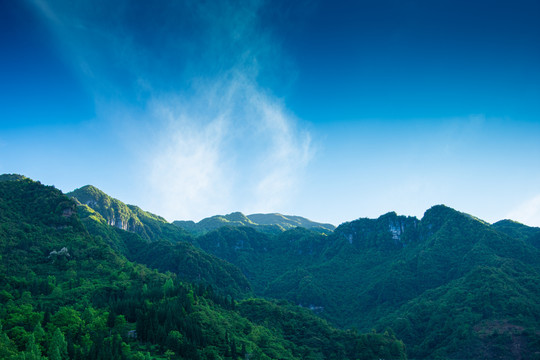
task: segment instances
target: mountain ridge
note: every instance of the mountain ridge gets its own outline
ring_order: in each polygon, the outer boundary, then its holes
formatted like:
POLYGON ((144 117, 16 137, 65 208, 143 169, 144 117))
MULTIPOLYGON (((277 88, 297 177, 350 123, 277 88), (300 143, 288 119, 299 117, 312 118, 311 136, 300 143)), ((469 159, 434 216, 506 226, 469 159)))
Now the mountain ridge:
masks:
POLYGON ((162 217, 143 210, 134 205, 129 205, 108 195, 99 189, 91 185, 87 185, 65 194, 74 199, 79 203, 88 206, 101 215, 106 220, 107 224, 128 231, 136 233, 142 237, 151 240, 156 240, 164 236, 174 241, 182 241, 187 234, 185 231, 169 223, 162 217))
MULTIPOLYGON (((505 220, 490 224, 473 216, 442 205, 436 205, 426 210, 422 219, 389 212, 375 219, 361 218, 341 224, 332 233, 326 234, 299 227, 276 231, 262 231, 256 226, 243 226, 245 222, 256 224, 240 212, 223 218, 235 226, 220 226, 201 235, 191 235, 179 230, 162 231, 160 218, 144 214, 140 215, 126 204, 126 213, 147 226, 158 223, 160 231, 146 231, 147 237, 112 226, 102 214, 80 202, 75 213, 75 202, 70 200, 54 207, 54 215, 44 214, 35 220, 51 229, 67 229, 67 220, 79 215, 87 231, 137 259, 161 271, 177 272, 179 265, 193 264, 200 269, 210 269, 223 262, 223 273, 210 271, 203 276, 223 290, 231 287, 220 282, 221 274, 235 272, 244 276, 256 296, 285 300, 308 309, 313 313, 342 328, 355 328, 365 332, 371 329, 392 334, 405 341, 410 357, 422 359, 440 358, 449 359, 468 357, 479 359, 496 357, 500 359, 533 358, 540 352, 540 286, 540 249, 537 242, 540 229, 505 220)), ((266 316, 274 305, 247 301, 244 315, 270 325, 274 318, 266 316)), ((39 202, 18 201, 15 195, 5 196, 32 211, 39 210, 39 202)), ((105 206, 101 212, 109 216, 117 216, 115 212, 105 206)), ((184 267, 192 282, 197 275, 184 267)), ((279 318, 287 319, 286 311, 280 310, 279 318)), ((9 211, 2 208, 0 218, 9 211)), ((17 178, 19 182, 31 181, 17 178)))
MULTIPOLYGON (((7 360, 34 359, 113 359, 117 360, 168 359, 266 359, 277 358, 290 360, 311 359, 370 359, 379 357, 406 359, 403 343, 388 334, 355 334, 334 328, 323 320, 291 304, 257 299, 238 301, 216 292, 212 286, 181 281, 171 272, 162 273, 127 259, 107 244, 106 239, 87 228, 87 224, 98 224, 115 233, 142 239, 139 235, 108 225, 93 212, 97 220, 81 221, 76 202, 63 194, 58 189, 27 179, 13 179, 5 181, 0 177, 0 286, 0 358, 7 360), (270 318, 275 320, 270 324, 266 321, 270 318)), ((79 204, 79 208, 88 211, 88 206, 79 204)))
POLYGON ((511 336, 527 345, 527 355, 536 350, 534 330, 539 325, 533 314, 540 313, 540 291, 527 278, 540 280, 540 252, 531 244, 498 231, 485 221, 443 205, 436 205, 427 210, 421 220, 391 212, 374 219, 362 218, 341 224, 332 234, 326 236, 305 230, 301 233, 288 231, 277 235, 265 235, 248 228, 218 229, 196 238, 202 249, 237 265, 242 269, 252 284, 256 294, 272 298, 283 298, 310 309, 340 327, 355 327, 365 332, 374 324, 379 332, 391 327, 400 338, 405 338, 412 357, 424 358, 441 357, 462 357, 469 352, 479 359, 499 346, 506 349, 502 358, 513 359, 511 336), (497 293, 503 299, 512 298, 516 308, 537 309, 522 317, 518 312, 510 310, 500 301, 490 310, 486 310, 485 292, 497 293), (467 301, 471 310, 465 314, 460 302, 447 303, 453 297, 460 296, 466 291, 471 295, 467 301), (509 324, 508 329, 523 328, 519 333, 510 333, 502 328, 497 335, 485 328, 497 323, 509 324), (453 314, 451 318, 437 317, 423 313, 423 307, 428 305, 433 309, 453 314), (404 327, 394 320, 405 316, 408 325, 404 327), (444 330, 444 336, 438 335, 437 325, 444 330), (454 318, 462 319, 463 324, 452 322, 454 318))
POLYGON ((262 214, 261 213, 246 215, 240 212, 235 212, 225 215, 216 215, 205 218, 196 223, 190 220, 174 220, 173 224, 184 229, 194 235, 203 235, 224 226, 239 226, 252 227, 262 232, 274 234, 297 227, 302 227, 325 234, 331 233, 336 228, 332 224, 315 222, 301 216, 289 215, 284 215, 277 213, 262 214))
POLYGON ((180 279, 196 283, 213 284, 220 292, 239 298, 251 295, 251 286, 245 277, 236 266, 203 251, 193 245, 189 234, 177 227, 169 223, 163 218, 145 211, 134 205, 128 205, 117 199, 111 197, 90 184, 65 194, 78 203, 78 213, 81 220, 91 234, 99 236, 106 240, 109 245, 132 261, 138 262, 163 272, 169 271, 176 274, 180 279))

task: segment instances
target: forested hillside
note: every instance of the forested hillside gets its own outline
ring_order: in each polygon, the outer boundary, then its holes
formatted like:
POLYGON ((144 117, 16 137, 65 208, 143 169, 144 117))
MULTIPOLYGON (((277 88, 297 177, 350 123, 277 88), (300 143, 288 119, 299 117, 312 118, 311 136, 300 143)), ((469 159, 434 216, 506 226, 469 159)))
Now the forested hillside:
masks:
MULTIPOLYGON (((179 238, 176 233, 171 237, 167 236, 167 232, 154 231, 161 234, 150 239, 143 237, 136 232, 126 231, 115 226, 110 226, 102 216, 87 205, 79 204, 77 208, 80 219, 89 233, 102 239, 110 246, 128 259, 148 266, 163 272, 171 272, 177 275, 179 279, 206 285, 212 285, 225 294, 237 297, 244 297, 251 294, 251 286, 240 270, 232 264, 205 252, 191 244, 188 240, 192 241, 190 236, 186 235, 179 238)), ((159 226, 171 224, 159 222, 159 226)), ((117 200, 113 199, 121 205, 126 206, 117 200)))
POLYGON ((169 223, 163 218, 157 215, 141 210, 138 206, 128 205, 118 200, 111 197, 95 187, 88 185, 65 194, 74 199, 80 204, 86 205, 102 216, 101 219, 109 225, 128 231, 136 233, 144 239, 153 240, 161 239, 165 238, 171 241, 182 241, 189 234, 180 228, 169 223))
POLYGON ((331 235, 325 236, 303 229, 290 230, 276 235, 263 234, 246 227, 222 228, 195 239, 196 244, 203 249, 239 266, 250 281, 256 294, 268 297, 286 299, 308 308, 340 327, 354 327, 366 332, 374 326, 379 330, 392 329, 407 345, 410 356, 416 358, 446 357, 451 358, 482 358, 495 355, 506 359, 535 357, 540 348, 540 285, 540 254, 536 245, 537 229, 514 223, 503 228, 501 223, 492 225, 444 206, 436 206, 427 211, 421 220, 389 213, 377 219, 361 219, 340 225, 331 235))
MULTIPOLYGON (((540 359, 540 269, 539 230, 508 220, 491 224, 439 204, 428 210, 421 219, 389 213, 375 219, 364 218, 345 223, 329 233, 292 226, 276 228, 282 214, 255 215, 259 225, 240 213, 229 214, 221 227, 219 217, 208 218, 217 228, 196 235, 145 211, 112 198, 89 185, 69 194, 72 200, 55 189, 16 175, 0 176, 0 233, 2 258, 0 356, 8 359, 41 355, 50 358, 168 358, 235 359, 251 353, 251 358, 338 359, 404 358, 405 350, 411 358, 540 359), (258 295, 275 301, 250 298, 258 295)), ((295 224, 304 218, 288 217, 295 224)))
MULTIPOLYGON (((520 356, 533 357, 540 347, 538 318, 540 298, 538 237, 540 230, 507 220, 492 225, 444 206, 436 206, 427 211, 421 220, 389 213, 375 219, 360 219, 340 225, 335 231, 326 234, 298 227, 289 230, 265 231, 242 213, 234 213, 224 217, 216 216, 201 221, 207 228, 196 236, 183 236, 184 240, 209 253, 237 266, 255 294, 269 298, 285 299, 302 306, 342 328, 355 328, 368 332, 374 327, 380 331, 391 330, 408 345, 408 354, 416 358, 444 357, 451 358, 497 356, 508 359, 520 356)), ((165 248, 153 253, 149 252, 142 262, 164 270, 163 264, 178 264, 165 248)), ((221 288, 236 296, 242 296, 241 288, 218 283, 221 288)), ((276 221, 275 215, 256 215, 253 219, 262 223, 276 221)), ((211 283, 217 276, 206 275, 211 283)), ((175 271, 174 266, 164 269, 175 271)))
POLYGON ((492 228, 511 237, 522 240, 527 243, 539 249, 540 249, 540 228, 534 227, 530 227, 514 221, 510 220, 503 220, 493 223, 492 228))
MULTIPOLYGON (((126 259, 120 248, 129 246, 129 236, 137 234, 122 231, 126 238, 117 242, 92 233, 80 219, 76 203, 56 189, 19 176, 0 176, 0 359, 245 359, 348 359, 405 358, 404 345, 392 335, 371 333, 363 335, 350 331, 337 330, 309 312, 287 303, 253 299, 237 301, 212 286, 187 282, 170 272, 162 273, 126 259)), ((142 242, 139 235, 134 241, 142 242)))

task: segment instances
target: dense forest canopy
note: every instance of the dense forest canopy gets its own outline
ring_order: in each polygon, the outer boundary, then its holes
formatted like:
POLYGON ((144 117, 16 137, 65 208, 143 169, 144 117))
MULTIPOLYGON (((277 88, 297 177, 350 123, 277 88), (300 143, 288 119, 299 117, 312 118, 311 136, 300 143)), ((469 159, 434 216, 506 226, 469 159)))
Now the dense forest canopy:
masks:
POLYGON ((166 237, 151 239, 110 226, 93 227, 89 224, 103 224, 103 218, 91 211, 87 205, 79 205, 56 189, 22 177, 1 176, 0 184, 0 359, 245 359, 369 359, 381 357, 405 358, 404 344, 392 335, 377 333, 362 334, 336 329, 310 312, 288 303, 249 298, 249 284, 243 283, 246 288, 236 288, 221 277, 225 271, 237 272, 234 276, 245 279, 234 265, 202 252, 189 243, 174 243, 166 237), (173 252, 171 261, 193 261, 200 271, 190 282, 186 264, 163 273, 126 258, 139 256, 138 250, 158 244, 173 252), (246 300, 237 299, 230 294, 235 294, 246 300))
POLYGON ((491 224, 442 205, 434 206, 420 219, 389 213, 375 219, 358 219, 335 228, 299 217, 276 214, 233 214, 212 217, 199 222, 170 222, 132 205, 127 205, 89 185, 65 195, 58 190, 18 175, 1 175, 0 180, 0 302, 0 358, 13 359, 240 359, 348 359, 409 358, 535 359, 540 357, 540 230, 507 220, 491 224))

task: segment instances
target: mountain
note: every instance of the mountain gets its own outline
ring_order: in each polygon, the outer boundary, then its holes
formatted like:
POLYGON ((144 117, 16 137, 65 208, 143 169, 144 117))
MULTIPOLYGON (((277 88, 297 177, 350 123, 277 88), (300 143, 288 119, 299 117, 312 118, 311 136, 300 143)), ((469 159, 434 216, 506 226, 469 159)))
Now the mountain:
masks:
POLYGON ((202 235, 225 226, 232 227, 250 227, 255 229, 260 232, 275 234, 297 227, 302 227, 325 234, 331 233, 335 229, 334 225, 314 222, 308 219, 298 216, 275 214, 253 214, 247 216, 239 212, 235 212, 227 215, 218 215, 203 219, 197 223, 190 221, 174 221, 173 224, 185 230, 194 235, 202 235))
POLYGON ((240 270, 235 266, 221 259, 202 251, 191 244, 190 235, 181 229, 167 222, 163 218, 144 211, 134 205, 127 205, 120 201, 109 196, 100 190, 92 186, 86 186, 66 194, 77 202, 78 215, 90 234, 101 237, 112 247, 130 260, 143 264, 163 272, 169 271, 176 274, 180 279, 196 283, 211 284, 223 293, 236 297, 244 297, 251 294, 251 286, 240 270))
MULTIPOLYGON (((181 228, 194 235, 200 235, 225 226, 245 226, 256 227, 257 225, 250 220, 243 214, 239 212, 235 212, 227 215, 217 215, 203 219, 197 223, 190 220, 179 220, 173 221, 173 224, 180 228, 181 228)), ((280 229, 276 227, 275 228, 269 227, 267 231, 279 231, 280 229)))
MULTIPOLYGON (((181 281, 173 273, 161 273, 127 259, 101 236, 91 234, 79 217, 77 203, 56 189, 25 178, 0 178, 0 322, 0 358, 8 360, 25 359, 245 359, 361 359, 386 358, 405 359, 404 345, 391 334, 370 333, 364 334, 336 329, 310 312, 288 303, 254 299, 239 302, 215 292, 212 286, 181 281)), ((120 234, 143 237, 102 223, 120 234)))
MULTIPOLYGON (((222 227, 218 229, 200 236, 194 239, 194 244, 206 252, 214 255, 238 266, 250 282, 256 294, 273 297, 271 293, 265 291, 268 285, 273 282, 287 270, 307 266, 313 262, 318 262, 320 253, 324 250, 328 236, 300 227, 274 234, 260 232, 251 227, 222 227)), ((288 298, 280 295, 277 298, 288 298)))
POLYGON ((128 205, 118 200, 111 197, 95 187, 91 185, 87 185, 66 194, 82 205, 86 205, 101 215, 108 225, 114 226, 124 230, 136 233, 145 239, 154 240, 162 238, 166 238, 172 241, 183 241, 188 234, 180 228, 168 223, 164 218, 142 210, 138 207, 133 205, 128 205))
POLYGON ((17 181, 27 179, 25 176, 17 174, 1 174, 0 177, 0 182, 7 181, 17 181))
POLYGON ((530 240, 534 238, 535 230, 518 227, 520 236, 516 237, 497 230, 502 225, 491 225, 467 214, 439 205, 427 210, 422 219, 389 213, 375 219, 360 219, 340 225, 332 234, 326 236, 301 228, 277 234, 264 234, 247 227, 223 228, 213 231, 195 239, 197 245, 206 251, 237 265, 249 279, 257 295, 291 301, 307 308, 341 327, 354 327, 366 332, 374 326, 381 331, 392 329, 398 337, 404 339, 412 358, 483 358, 495 355, 505 359, 516 358, 517 352, 524 358, 532 357, 540 348, 539 324, 540 304, 540 253, 530 240))
POLYGON ((515 238, 523 240, 523 241, 532 245, 538 249, 540 249, 540 228, 536 227, 530 227, 515 221, 509 220, 502 220, 492 224, 492 228, 509 236, 515 238))
POLYGON ((308 219, 298 216, 288 215, 284 215, 277 213, 273 213, 271 214, 256 214, 248 215, 247 218, 253 222, 259 225, 278 225, 282 227, 286 230, 291 229, 295 227, 301 227, 323 233, 328 233, 334 230, 335 226, 331 224, 314 222, 308 219))
POLYGON ((421 219, 388 213, 376 219, 363 218, 348 222, 328 233, 295 226, 302 220, 276 214, 248 216, 238 213, 205 219, 217 226, 198 235, 191 234, 157 216, 118 201, 89 186, 71 200, 57 190, 14 174, 0 177, 0 298, 7 309, 0 311, 0 358, 13 358, 17 352, 32 353, 54 348, 51 338, 62 339, 55 329, 59 328, 67 340, 69 353, 84 358, 99 358, 97 349, 130 349, 124 359, 147 350, 158 358, 182 354, 186 358, 229 358, 248 353, 255 358, 349 359, 356 358, 403 358, 405 344, 409 357, 421 359, 485 359, 536 359, 540 353, 540 250, 538 246, 540 230, 507 220, 491 224, 440 204, 427 210, 421 219), (115 327, 116 321, 125 324, 119 328, 135 330, 140 338, 131 340, 115 327), (67 308, 74 311, 69 321, 65 321, 67 308), (76 323, 81 333, 77 334, 70 323, 76 323), (92 308, 93 313, 84 315, 83 308, 92 308), (246 298, 255 295, 268 300, 246 298), (89 333, 92 326, 102 330, 89 333), (289 223, 287 229, 276 222, 289 223))

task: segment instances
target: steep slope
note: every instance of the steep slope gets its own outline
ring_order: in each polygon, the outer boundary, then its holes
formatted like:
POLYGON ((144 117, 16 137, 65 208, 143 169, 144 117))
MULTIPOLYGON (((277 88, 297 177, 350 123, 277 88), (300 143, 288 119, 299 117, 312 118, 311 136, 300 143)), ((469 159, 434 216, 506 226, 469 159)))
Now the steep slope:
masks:
POLYGON ((389 356, 404 359, 403 344, 391 336, 382 334, 360 335, 338 330, 290 305, 273 304, 258 299, 238 304, 213 292, 211 287, 183 283, 171 274, 162 274, 128 261, 105 243, 101 237, 89 235, 75 211, 75 203, 56 189, 24 178, 15 180, 0 181, 0 298, 0 358, 8 360, 23 359, 40 359, 44 354, 50 359, 245 359, 331 359, 338 353, 340 360, 389 356), (274 314, 288 314, 277 321, 274 314), (273 319, 271 326, 261 319, 273 319), (292 318, 296 329, 290 328, 292 318))
MULTIPOLYGON (((206 252, 221 258, 238 266, 247 277, 256 293, 265 294, 265 290, 269 284, 282 275, 285 271, 310 264, 319 261, 319 255, 324 249, 327 236, 302 228, 296 228, 275 234, 263 233, 249 227, 222 227, 211 232, 196 238, 194 243, 206 252)), ((272 294, 266 294, 272 298, 272 294)))
POLYGON ((179 229, 158 217, 154 217, 134 206, 128 206, 118 200, 111 198, 94 187, 84 187, 84 193, 90 194, 94 197, 83 197, 78 190, 75 198, 73 193, 68 193, 73 198, 94 206, 97 210, 92 209, 89 205, 78 203, 78 214, 89 233, 100 237, 106 241, 108 245, 125 256, 130 260, 143 264, 163 272, 169 271, 176 274, 180 279, 196 283, 209 284, 217 288, 220 292, 238 298, 247 296, 251 294, 251 286, 240 270, 235 266, 221 259, 206 253, 186 241, 192 241, 191 237, 179 229), (125 224, 139 224, 134 226, 128 226, 127 231, 115 225, 120 223, 125 224), (110 222, 111 218, 121 219, 121 222, 110 222), (109 220, 105 219, 102 214, 109 216, 109 220))
POLYGON ((119 200, 111 197, 95 187, 91 185, 87 185, 66 194, 81 204, 86 205, 101 215, 107 224, 128 231, 133 232, 148 240, 156 240, 165 238, 171 241, 183 241, 189 235, 180 228, 168 223, 164 218, 142 210, 138 207, 133 205, 127 205, 119 200))
POLYGON ((271 234, 276 234, 297 227, 303 227, 320 233, 327 234, 331 233, 336 228, 330 224, 318 223, 299 216, 284 215, 278 214, 255 214, 246 216, 238 211, 227 215, 218 215, 203 219, 197 223, 190 221, 174 221, 173 224, 185 230, 194 235, 202 235, 225 226, 230 227, 250 227, 255 229, 260 232, 271 234))
MULTIPOLYGON (((540 253, 533 247, 518 239, 511 238, 492 229, 488 223, 439 205, 427 211, 421 222, 419 243, 416 248, 408 248, 399 259, 391 265, 389 273, 396 276, 405 268, 414 269, 409 277, 418 288, 409 290, 410 294, 418 293, 381 322, 380 326, 392 326, 397 335, 406 339, 411 355, 417 357, 432 357, 437 356, 485 358, 495 355, 500 359, 529 358, 539 349, 539 335, 535 330, 539 328, 540 298, 540 288, 537 284, 540 277, 540 253)), ((391 293, 402 294, 400 287, 390 288, 391 293)))

